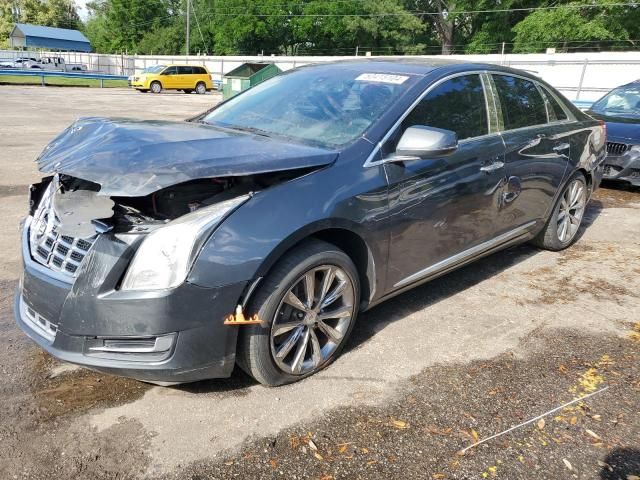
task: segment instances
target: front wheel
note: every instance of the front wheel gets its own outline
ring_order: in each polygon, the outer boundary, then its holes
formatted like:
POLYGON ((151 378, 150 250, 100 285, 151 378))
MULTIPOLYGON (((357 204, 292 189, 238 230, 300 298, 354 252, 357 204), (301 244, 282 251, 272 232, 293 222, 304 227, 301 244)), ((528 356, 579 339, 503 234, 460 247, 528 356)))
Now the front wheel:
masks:
POLYGON ((248 315, 257 314, 264 324, 242 327, 238 348, 237 360, 240 367, 264 385, 275 386, 294 382, 313 374, 324 368, 339 356, 354 325, 358 310, 360 288, 357 271, 351 259, 342 251, 329 243, 313 240, 298 246, 278 262, 262 283, 250 302, 248 315))
POLYGON ((157 94, 161 93, 162 89, 162 86, 160 82, 158 81, 153 81, 150 86, 151 91, 152 93, 157 94))
POLYGON ((587 199, 587 187, 584 175, 581 173, 575 173, 567 183, 562 192, 547 223, 544 228, 532 242, 538 246, 547 250, 558 251, 566 248, 573 244, 577 238, 577 234, 581 224, 586 207, 587 199))

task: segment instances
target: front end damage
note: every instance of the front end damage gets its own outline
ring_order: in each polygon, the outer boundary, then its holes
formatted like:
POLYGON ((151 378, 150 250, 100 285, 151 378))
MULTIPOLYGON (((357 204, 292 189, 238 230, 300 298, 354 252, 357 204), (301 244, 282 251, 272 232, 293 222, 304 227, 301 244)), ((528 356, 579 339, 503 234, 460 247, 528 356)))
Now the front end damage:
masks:
MULTIPOLYGON (((82 179, 63 169, 30 188, 30 210, 22 231, 22 251, 24 271, 15 300, 15 314, 18 325, 40 346, 59 359, 102 371, 162 384, 176 383, 229 376, 234 367, 237 328, 223 325, 225 318, 235 310, 253 279, 222 285, 200 285, 189 280, 189 272, 205 242, 226 216, 264 190, 306 174, 320 166, 304 160, 294 168, 270 171, 268 163, 253 173, 226 167, 218 175, 170 184, 167 176, 152 189, 137 175, 127 196, 126 168, 117 178, 82 179)), ((219 169, 213 163, 208 169, 211 174, 219 169)), ((184 173, 175 177, 184 180, 184 173)))

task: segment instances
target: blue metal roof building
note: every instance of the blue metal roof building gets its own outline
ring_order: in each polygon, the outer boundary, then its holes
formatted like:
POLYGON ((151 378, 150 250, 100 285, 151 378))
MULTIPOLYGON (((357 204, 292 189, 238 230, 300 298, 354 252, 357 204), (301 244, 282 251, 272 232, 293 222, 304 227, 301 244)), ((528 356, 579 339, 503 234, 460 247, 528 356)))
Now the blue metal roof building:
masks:
POLYGON ((91 52, 91 47, 90 42, 80 31, 76 30, 58 28, 16 23, 9 37, 10 47, 17 48, 40 48, 50 50, 68 51, 91 52))

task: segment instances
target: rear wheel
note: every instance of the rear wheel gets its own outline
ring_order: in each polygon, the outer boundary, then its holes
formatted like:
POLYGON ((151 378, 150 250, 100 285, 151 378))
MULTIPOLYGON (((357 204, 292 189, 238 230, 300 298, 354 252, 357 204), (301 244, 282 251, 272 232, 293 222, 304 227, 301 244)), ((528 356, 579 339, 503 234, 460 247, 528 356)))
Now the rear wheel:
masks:
POLYGON ((196 85, 196 92, 199 94, 205 94, 207 90, 204 82, 198 82, 196 85))
POLYGON ((162 86, 160 82, 158 81, 153 81, 150 86, 151 91, 155 94, 157 94, 161 93, 162 89, 162 86))
POLYGON ((257 314, 264 324, 243 327, 239 341, 237 359, 239 366, 263 385, 274 386, 294 382, 313 374, 329 365, 340 354, 353 327, 357 316, 360 290, 357 271, 351 259, 338 248, 328 243, 314 240, 295 248, 280 261, 263 281, 250 303, 248 311, 249 315, 257 314))
POLYGON ((567 183, 562 192, 545 227, 532 242, 542 248, 554 251, 558 251, 568 247, 575 242, 583 217, 587 201, 587 187, 584 175, 581 173, 576 173, 567 183))

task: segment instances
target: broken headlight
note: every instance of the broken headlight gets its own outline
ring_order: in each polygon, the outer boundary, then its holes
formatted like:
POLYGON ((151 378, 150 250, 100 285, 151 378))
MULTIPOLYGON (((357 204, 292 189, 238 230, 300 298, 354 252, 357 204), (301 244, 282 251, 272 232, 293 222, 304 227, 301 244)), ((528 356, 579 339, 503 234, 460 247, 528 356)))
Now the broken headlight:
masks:
POLYGON ((205 234, 221 222, 224 217, 247 200, 250 195, 244 195, 199 209, 176 219, 148 234, 137 251, 128 269, 122 284, 122 290, 146 290, 165 289, 175 287, 184 282, 190 268, 192 260, 204 241, 205 234))

